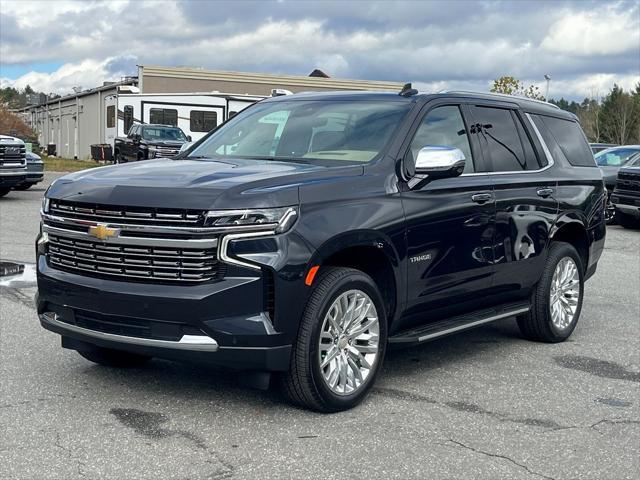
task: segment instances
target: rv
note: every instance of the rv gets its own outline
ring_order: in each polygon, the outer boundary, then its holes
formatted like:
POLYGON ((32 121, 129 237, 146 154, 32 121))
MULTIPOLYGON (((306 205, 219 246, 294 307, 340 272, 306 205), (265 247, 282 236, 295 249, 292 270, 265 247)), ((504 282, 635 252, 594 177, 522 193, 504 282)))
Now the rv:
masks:
POLYGON ((259 96, 214 93, 181 93, 159 94, 142 94, 136 92, 136 87, 121 87, 117 94, 106 96, 105 101, 106 120, 105 125, 105 141, 113 148, 116 137, 125 137, 133 124, 159 124, 177 126, 195 142, 209 132, 240 111, 265 97, 259 96))

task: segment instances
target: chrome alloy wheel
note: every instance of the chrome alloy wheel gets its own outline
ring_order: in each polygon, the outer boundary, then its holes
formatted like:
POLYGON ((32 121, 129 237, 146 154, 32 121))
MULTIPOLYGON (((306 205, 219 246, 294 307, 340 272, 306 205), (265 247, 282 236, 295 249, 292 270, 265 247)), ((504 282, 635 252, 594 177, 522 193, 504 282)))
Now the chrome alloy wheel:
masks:
POLYGON ((341 294, 330 307, 323 321, 319 341, 318 358, 321 373, 326 384, 333 393, 340 395, 349 395, 358 390, 366 381, 375 365, 379 352, 379 321, 376 308, 370 297, 361 290, 350 290, 341 294))
POLYGON ((569 257, 563 257, 557 265, 554 272, 551 284, 550 295, 550 310, 552 323, 560 330, 564 330, 573 322, 578 306, 581 293, 580 288, 580 282, 578 268, 574 260, 569 257))

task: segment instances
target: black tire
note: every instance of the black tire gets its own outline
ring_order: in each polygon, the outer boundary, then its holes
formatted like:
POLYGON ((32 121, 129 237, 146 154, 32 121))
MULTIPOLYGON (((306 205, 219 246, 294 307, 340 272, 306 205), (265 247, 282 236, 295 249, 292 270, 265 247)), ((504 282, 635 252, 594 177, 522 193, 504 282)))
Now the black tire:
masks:
POLYGON ((382 297, 374 281, 367 275, 356 269, 337 267, 327 267, 321 269, 302 316, 297 338, 292 351, 290 369, 283 377, 283 387, 288 398, 294 403, 309 409, 327 413, 350 409, 362 401, 373 385, 383 361, 387 343, 387 318, 382 297), (370 372, 362 385, 353 393, 346 395, 339 395, 331 391, 322 376, 318 360, 318 344, 324 318, 333 302, 343 293, 356 288, 367 294, 372 301, 377 311, 379 330, 378 355, 370 372))
POLYGON ((31 188, 34 184, 32 183, 24 183, 13 188, 16 190, 21 191, 25 191, 31 188))
POLYGON ((627 229, 640 229, 640 219, 628 214, 622 212, 616 209, 616 217, 619 224, 623 227, 627 229))
POLYGON ((149 361, 151 357, 118 350, 99 347, 88 350, 78 350, 79 354, 86 359, 97 364, 104 366, 116 368, 129 368, 140 367, 149 361))
POLYGON ((126 159, 120 154, 120 151, 116 151, 114 155, 114 163, 119 164, 123 163, 127 163, 126 159))
POLYGON ((8 194, 11 190, 11 188, 0 188, 0 197, 2 197, 8 194))
POLYGON ((517 317, 517 323, 524 337, 530 340, 551 343, 561 342, 569 338, 576 326, 580 315, 584 294, 584 268, 582 260, 576 250, 572 245, 562 242, 552 242, 546 263, 541 278, 531 295, 531 308, 528 313, 517 317), (557 265, 566 257, 572 258, 578 270, 580 292, 575 313, 571 322, 567 327, 560 329, 552 322, 550 294, 553 276, 557 265))

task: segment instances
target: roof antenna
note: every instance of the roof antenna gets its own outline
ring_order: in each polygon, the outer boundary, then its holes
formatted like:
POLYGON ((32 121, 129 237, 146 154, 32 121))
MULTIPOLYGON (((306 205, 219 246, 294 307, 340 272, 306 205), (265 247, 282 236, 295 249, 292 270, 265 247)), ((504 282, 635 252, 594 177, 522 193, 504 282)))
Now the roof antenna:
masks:
POLYGON ((416 89, 412 88, 412 84, 410 83, 409 83, 404 84, 404 85, 399 93, 399 95, 405 97, 409 97, 415 95, 419 93, 416 89))

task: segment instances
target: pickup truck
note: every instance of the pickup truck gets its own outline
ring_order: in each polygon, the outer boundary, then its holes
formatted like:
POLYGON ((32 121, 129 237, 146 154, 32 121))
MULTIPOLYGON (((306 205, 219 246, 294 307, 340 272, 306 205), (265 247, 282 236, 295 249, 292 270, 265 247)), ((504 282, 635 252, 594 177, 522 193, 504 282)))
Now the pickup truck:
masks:
POLYGON ((117 163, 125 163, 131 161, 137 161, 156 158, 172 158, 178 154, 183 144, 191 141, 191 137, 186 135, 179 127, 169 125, 149 124, 143 125, 133 125, 125 138, 116 138, 114 142, 114 161, 117 163))
POLYGON ((640 229, 640 152, 626 165, 619 170, 615 188, 611 195, 611 203, 615 209, 615 214, 619 224, 625 228, 636 229, 640 229))
POLYGON ((12 136, 0 135, 0 197, 7 195, 11 190, 12 187, 22 184, 26 179, 27 174, 26 159, 26 148, 23 141, 12 136))

